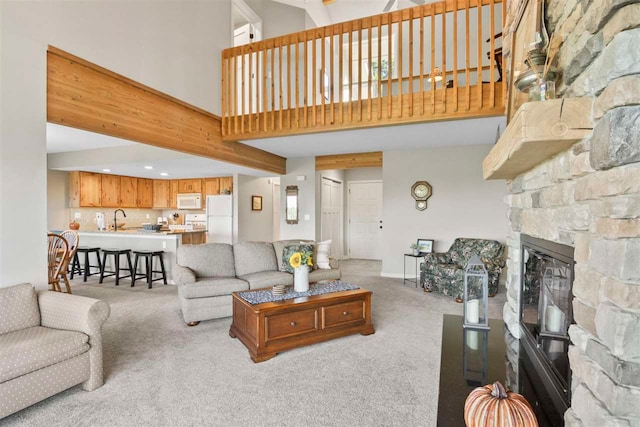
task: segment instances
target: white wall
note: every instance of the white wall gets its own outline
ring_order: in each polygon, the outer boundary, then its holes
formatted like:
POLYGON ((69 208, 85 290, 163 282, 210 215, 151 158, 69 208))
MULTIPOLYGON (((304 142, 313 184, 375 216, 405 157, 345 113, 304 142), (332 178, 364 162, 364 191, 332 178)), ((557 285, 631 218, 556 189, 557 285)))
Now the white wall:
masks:
POLYGON ((220 51, 231 45, 231 17, 230 0, 218 0, 214 2, 150 1, 37 2, 19 1, 0 1, 0 110, 2 114, 0 121, 0 287, 26 281, 33 283, 40 288, 46 288, 47 173, 46 153, 46 48, 50 44, 214 113, 220 113, 220 51))
POLYGON ((434 252, 446 252, 456 237, 485 238, 506 242, 507 220, 503 200, 506 194, 505 181, 484 181, 482 177, 482 161, 491 148, 491 144, 467 146, 405 151, 385 151, 383 166, 383 257, 382 274, 388 276, 401 276, 403 271, 403 253, 408 252, 410 244, 416 242, 417 238, 434 239, 434 252), (415 209, 415 201, 410 195, 410 187, 418 180, 427 180, 433 188, 433 194, 429 200, 427 210, 421 212, 415 209))
POLYGON ((49 230, 62 230, 67 229, 70 221, 68 208, 69 194, 69 173, 64 171, 47 170, 47 226, 49 230))
POLYGON ((271 0, 244 0, 257 15, 261 17, 263 21, 263 25, 262 29, 263 35, 263 39, 271 38, 305 30, 305 17, 306 13, 304 9, 291 6, 271 0))
POLYGON ((238 196, 238 241, 272 241, 273 233, 272 185, 272 178, 258 178, 246 175, 238 175, 238 185, 235 190, 238 196), (262 211, 253 211, 251 202, 253 195, 262 197, 262 211))
POLYGON ((346 182, 351 181, 381 180, 382 180, 383 176, 381 167, 371 167, 367 168, 359 168, 346 170, 344 176, 346 182))
POLYGON ((306 158, 291 158, 287 160, 287 174, 281 177, 281 231, 280 236, 282 240, 289 239, 302 239, 315 240, 316 234, 316 220, 315 161, 314 157, 306 158), (298 224, 287 224, 285 215, 286 191, 286 186, 294 185, 298 186, 299 194, 299 220, 298 224), (297 176, 303 176, 307 178, 303 181, 298 181, 297 176), (308 215, 309 220, 305 220, 305 215, 308 215))

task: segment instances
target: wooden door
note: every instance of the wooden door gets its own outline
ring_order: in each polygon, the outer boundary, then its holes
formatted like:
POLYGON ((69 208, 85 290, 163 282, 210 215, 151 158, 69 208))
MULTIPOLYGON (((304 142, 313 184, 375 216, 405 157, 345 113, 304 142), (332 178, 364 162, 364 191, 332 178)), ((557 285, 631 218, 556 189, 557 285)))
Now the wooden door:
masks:
POLYGON ((120 187, 120 207, 125 208, 133 208, 137 207, 137 178, 125 176, 121 176, 120 187))
POLYGON ((219 177, 220 183, 220 194, 225 194, 228 190, 229 194, 233 192, 233 177, 221 177, 220 179, 219 177))
POLYGON ((102 174, 101 177, 101 207, 119 207, 120 205, 121 177, 117 175, 102 174))
POLYGON ((220 193, 220 179, 218 178, 206 178, 203 180, 204 188, 204 195, 205 197, 211 195, 219 195, 220 193))
POLYGON ((171 203, 171 181, 167 180, 153 180, 153 208, 169 208, 171 203))
POLYGON ((202 193, 202 184, 201 179, 185 179, 183 180, 179 180, 179 193, 202 193))
POLYGON ((349 208, 349 254, 351 258, 366 259, 381 259, 382 215, 382 181, 349 182, 348 206, 349 208))
POLYGON ((149 179, 145 179, 137 178, 137 199, 139 208, 153 208, 153 180, 149 179))
POLYGON ((176 209, 177 207, 177 195, 179 191, 179 181, 177 180, 171 180, 170 183, 170 208, 176 209))
POLYGON ((101 207, 101 174, 86 172, 80 172, 80 201, 79 205, 82 207, 101 207))

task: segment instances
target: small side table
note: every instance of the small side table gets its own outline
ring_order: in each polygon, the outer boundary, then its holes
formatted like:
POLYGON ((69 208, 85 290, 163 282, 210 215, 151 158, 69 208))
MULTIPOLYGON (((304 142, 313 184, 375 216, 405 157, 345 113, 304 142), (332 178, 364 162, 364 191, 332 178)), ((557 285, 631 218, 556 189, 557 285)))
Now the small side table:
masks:
POLYGON ((415 255, 412 253, 405 253, 403 260, 403 286, 407 282, 415 283, 417 289, 418 288, 419 280, 419 266, 418 259, 424 257, 424 255, 415 255), (416 275, 414 280, 407 278, 406 273, 406 264, 407 258, 414 258, 414 271, 416 275))

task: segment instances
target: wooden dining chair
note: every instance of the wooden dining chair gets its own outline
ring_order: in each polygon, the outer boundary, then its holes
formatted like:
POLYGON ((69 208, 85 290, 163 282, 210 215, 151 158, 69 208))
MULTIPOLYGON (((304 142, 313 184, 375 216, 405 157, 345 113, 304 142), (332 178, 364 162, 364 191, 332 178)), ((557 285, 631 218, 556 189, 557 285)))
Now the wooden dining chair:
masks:
POLYGON ((69 281, 67 275, 69 269, 69 265, 73 260, 78 248, 79 241, 79 237, 77 232, 73 230, 66 230, 60 234, 67 242, 69 247, 68 255, 65 260, 60 272, 60 276, 64 281, 66 287, 67 293, 72 294, 69 281))
POLYGON ((69 246, 65 238, 60 235, 54 234, 48 234, 48 283, 53 291, 61 292, 59 284, 61 271, 69 252, 69 246))

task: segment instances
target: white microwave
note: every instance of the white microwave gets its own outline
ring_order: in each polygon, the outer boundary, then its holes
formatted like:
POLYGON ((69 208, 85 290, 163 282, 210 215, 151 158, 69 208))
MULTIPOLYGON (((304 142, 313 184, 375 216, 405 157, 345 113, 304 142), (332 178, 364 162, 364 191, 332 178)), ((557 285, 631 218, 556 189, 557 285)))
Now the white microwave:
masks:
POLYGON ((202 197, 200 193, 190 193, 186 194, 177 194, 177 209, 202 209, 202 204, 201 197, 202 197))

